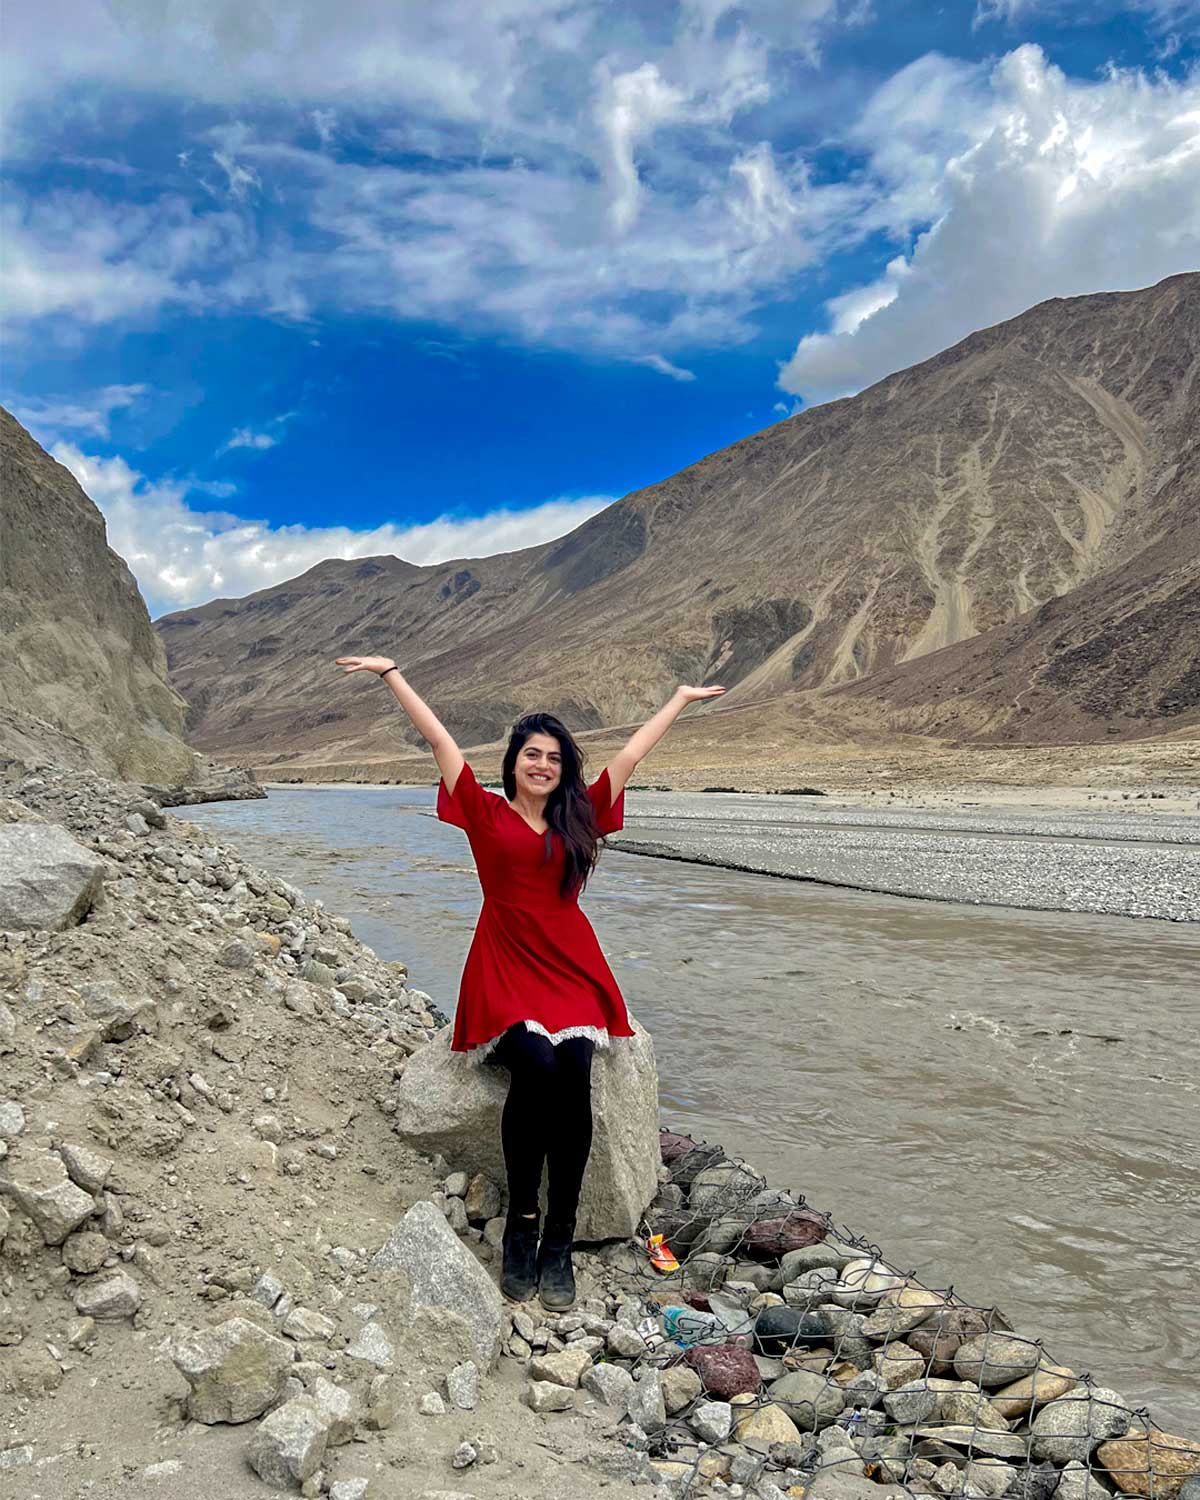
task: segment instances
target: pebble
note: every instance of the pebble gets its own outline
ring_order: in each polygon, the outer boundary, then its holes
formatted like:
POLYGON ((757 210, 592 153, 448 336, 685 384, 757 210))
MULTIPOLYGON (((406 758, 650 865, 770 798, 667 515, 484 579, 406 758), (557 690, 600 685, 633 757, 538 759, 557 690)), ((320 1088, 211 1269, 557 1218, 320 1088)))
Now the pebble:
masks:
POLYGON ((688 1417, 689 1424, 698 1437, 710 1444, 720 1444, 726 1441, 731 1431, 733 1418, 733 1408, 729 1402, 704 1402, 688 1417))
POLYGON ((452 1467, 458 1470, 466 1469, 476 1463, 479 1456, 476 1447, 470 1442, 464 1441, 458 1445, 452 1457, 452 1467))

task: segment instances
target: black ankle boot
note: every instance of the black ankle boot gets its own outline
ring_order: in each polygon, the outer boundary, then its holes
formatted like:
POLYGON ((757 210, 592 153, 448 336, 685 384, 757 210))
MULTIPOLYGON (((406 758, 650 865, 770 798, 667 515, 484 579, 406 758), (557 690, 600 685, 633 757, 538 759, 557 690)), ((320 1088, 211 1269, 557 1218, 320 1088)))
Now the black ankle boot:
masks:
POLYGON ((543 1307, 554 1310, 562 1310, 572 1306, 577 1298, 571 1256, 574 1231, 574 1224, 553 1224, 548 1221, 537 1256, 537 1270, 539 1297, 543 1307))
POLYGON ((537 1283, 537 1261, 540 1214, 529 1217, 519 1216, 507 1219, 502 1240, 502 1276, 500 1286, 503 1296, 514 1301, 525 1301, 531 1296, 537 1283))

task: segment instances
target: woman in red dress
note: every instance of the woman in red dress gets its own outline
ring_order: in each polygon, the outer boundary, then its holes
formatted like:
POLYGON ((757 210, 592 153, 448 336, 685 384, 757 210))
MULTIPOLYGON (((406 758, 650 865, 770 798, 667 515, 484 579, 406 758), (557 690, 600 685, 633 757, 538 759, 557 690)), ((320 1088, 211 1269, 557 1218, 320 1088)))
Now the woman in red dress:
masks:
POLYGON ((549 713, 528 714, 514 725, 502 764, 503 797, 483 790, 450 734, 387 657, 339 657, 346 672, 371 671, 382 677, 432 750, 441 773, 436 815, 467 832, 485 898, 462 977, 451 1047, 508 1068, 511 1076, 501 1129, 509 1192, 500 1289, 513 1300, 525 1300, 537 1288, 543 1305, 558 1311, 575 1300, 571 1252, 579 1194, 591 1144, 590 1068, 594 1051, 633 1034, 619 990, 578 899, 599 856, 599 839, 623 827, 624 783, 688 703, 719 696, 725 689, 680 687, 663 708, 636 732, 590 786, 582 778, 582 754, 566 727, 549 713), (546 1222, 539 1245, 540 1187, 544 1165, 548 1170, 546 1222))

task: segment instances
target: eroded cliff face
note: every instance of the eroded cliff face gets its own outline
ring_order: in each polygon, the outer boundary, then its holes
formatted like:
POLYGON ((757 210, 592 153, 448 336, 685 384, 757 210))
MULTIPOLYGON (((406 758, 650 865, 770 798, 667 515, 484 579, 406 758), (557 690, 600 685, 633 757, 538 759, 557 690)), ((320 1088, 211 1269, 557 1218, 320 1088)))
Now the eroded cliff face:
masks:
POLYGON ((42 758, 131 780, 175 783, 192 778, 195 759, 184 738, 184 702, 167 680, 165 654, 129 567, 107 544, 104 518, 67 469, 52 459, 9 413, 0 408, 0 753, 24 759, 42 758))
POLYGON ((1195 433, 1200 371, 1200 273, 1144 290, 1049 301, 848 399, 800 413, 611 506, 565 538, 517 552, 417 568, 394 557, 324 561, 303 575, 240 600, 219 600, 157 621, 197 745, 258 766, 365 762, 404 755, 414 746, 402 716, 362 681, 343 684, 331 662, 341 653, 393 655, 464 745, 496 740, 521 711, 550 708, 578 730, 637 722, 681 680, 724 684, 721 725, 748 757, 761 735, 763 705, 795 699, 798 714, 843 715, 856 736, 897 731, 1052 742, 1175 731, 1200 717, 1195 691, 1195 433))

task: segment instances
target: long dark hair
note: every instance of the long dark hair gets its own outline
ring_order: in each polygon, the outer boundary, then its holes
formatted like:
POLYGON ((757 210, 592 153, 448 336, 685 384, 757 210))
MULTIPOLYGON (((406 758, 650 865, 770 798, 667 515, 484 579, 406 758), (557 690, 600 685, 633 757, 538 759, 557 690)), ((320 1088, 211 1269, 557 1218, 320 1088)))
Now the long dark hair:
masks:
POLYGON ((549 826, 545 838, 545 860, 552 858, 552 841, 556 833, 561 840, 566 854, 559 894, 565 898, 583 891, 599 857, 600 839, 593 808, 587 793, 583 773, 584 755, 569 732, 556 716, 542 712, 526 714, 513 725, 502 763, 502 780, 506 797, 511 802, 516 792, 515 766, 521 748, 531 735, 538 733, 554 737, 559 741, 561 757, 560 780, 548 797, 545 814, 549 826))

